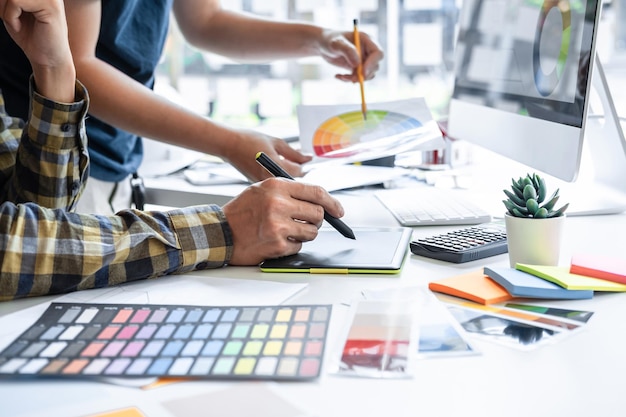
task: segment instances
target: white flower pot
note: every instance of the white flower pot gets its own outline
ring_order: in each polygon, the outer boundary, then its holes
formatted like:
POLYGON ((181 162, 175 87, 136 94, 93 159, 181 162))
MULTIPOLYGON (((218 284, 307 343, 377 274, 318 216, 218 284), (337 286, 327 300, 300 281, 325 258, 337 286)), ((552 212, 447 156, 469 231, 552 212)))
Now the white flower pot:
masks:
POLYGON ((514 268, 516 263, 522 263, 536 265, 547 265, 558 266, 566 218, 565 215, 557 217, 544 219, 526 218, 520 218, 512 216, 506 213, 505 220, 510 267, 514 268))

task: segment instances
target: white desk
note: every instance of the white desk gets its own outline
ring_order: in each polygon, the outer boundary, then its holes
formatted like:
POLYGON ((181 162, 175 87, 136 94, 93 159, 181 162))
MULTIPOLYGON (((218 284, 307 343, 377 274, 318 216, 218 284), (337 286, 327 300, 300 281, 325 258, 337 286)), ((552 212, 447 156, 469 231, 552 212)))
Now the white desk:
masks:
MULTIPOLYGON (((0 381, 0 416, 87 416, 135 406, 147 416, 183 416, 170 413, 163 405, 163 401, 184 397, 195 397, 194 404, 207 402, 198 415, 238 415, 216 412, 222 407, 216 399, 232 395, 245 403, 247 396, 259 393, 268 403, 256 407, 255 416, 415 416, 498 415, 517 416, 624 416, 626 411, 623 401, 622 377, 626 374, 626 323, 626 294, 598 294, 591 300, 568 302, 544 302, 540 304, 595 311, 594 315, 583 331, 561 340, 557 343, 526 352, 475 339, 474 345, 482 352, 481 356, 421 360, 416 363, 414 378, 406 380, 379 380, 341 377, 328 373, 329 358, 336 353, 338 331, 343 329, 347 308, 344 304, 359 296, 362 290, 424 286, 430 281, 486 266, 508 266, 507 254, 463 264, 450 264, 410 255, 400 276, 349 276, 290 274, 264 274, 254 267, 232 267, 198 273, 206 276, 308 283, 307 289, 288 300, 289 304, 333 304, 334 308, 324 366, 320 379, 310 383, 241 382, 184 382, 149 390, 86 381, 0 381), (291 406, 300 412, 288 412, 291 406)), ((568 218, 568 228, 561 260, 566 263, 573 252, 604 249, 610 254, 622 257, 626 246, 626 214, 607 216, 568 218)), ((397 226, 395 219, 372 197, 343 197, 347 223, 353 227, 378 225, 397 226)), ((0 303, 0 315, 35 304, 50 301, 50 297, 0 303)), ((415 230, 414 235, 426 235, 446 229, 430 227, 415 230)), ((160 279, 181 279, 175 276, 160 279)))

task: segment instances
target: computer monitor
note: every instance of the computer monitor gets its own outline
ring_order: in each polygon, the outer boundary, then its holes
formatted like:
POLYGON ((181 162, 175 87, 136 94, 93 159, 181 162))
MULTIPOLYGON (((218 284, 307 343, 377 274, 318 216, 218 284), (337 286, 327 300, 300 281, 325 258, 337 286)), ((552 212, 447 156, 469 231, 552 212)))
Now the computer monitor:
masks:
POLYGON ((568 215, 601 214, 626 211, 626 143, 595 48, 602 1, 587 0, 464 0, 459 22, 454 90, 450 106, 448 127, 450 136, 476 144, 528 166, 530 172, 538 171, 574 185, 567 197, 571 203, 568 215), (591 117, 589 111, 592 91, 596 91, 602 102, 603 117, 591 117), (579 199, 575 196, 581 192, 584 186, 585 196, 579 199))

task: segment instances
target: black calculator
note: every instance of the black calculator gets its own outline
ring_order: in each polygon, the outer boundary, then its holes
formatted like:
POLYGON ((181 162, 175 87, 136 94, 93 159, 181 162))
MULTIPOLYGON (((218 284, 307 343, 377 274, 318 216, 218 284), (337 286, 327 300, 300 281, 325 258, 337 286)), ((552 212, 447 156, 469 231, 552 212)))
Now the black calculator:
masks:
POLYGON ((486 223, 457 230, 443 234, 428 237, 415 240, 410 242, 410 249, 413 254, 440 260, 456 263, 462 263, 496 255, 508 252, 506 232, 504 224, 500 223, 486 223))

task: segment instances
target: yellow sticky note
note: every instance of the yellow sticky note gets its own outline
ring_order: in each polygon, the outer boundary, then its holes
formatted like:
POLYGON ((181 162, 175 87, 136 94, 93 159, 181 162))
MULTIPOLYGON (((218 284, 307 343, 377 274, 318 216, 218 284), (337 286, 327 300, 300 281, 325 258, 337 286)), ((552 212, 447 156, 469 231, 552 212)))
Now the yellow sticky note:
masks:
POLYGON ((90 417, 144 417, 146 416, 137 409, 133 407, 134 408, 129 408, 118 410, 113 411, 89 416, 90 417))
POLYGON ((614 292, 626 292, 626 285, 610 281, 569 273, 569 267, 551 266, 535 265, 521 264, 517 263, 516 269, 526 272, 559 285, 570 290, 588 290, 614 292))

